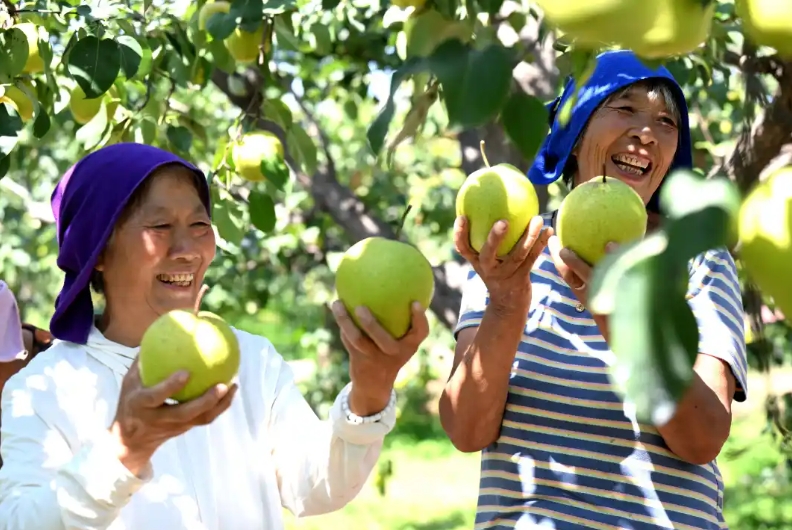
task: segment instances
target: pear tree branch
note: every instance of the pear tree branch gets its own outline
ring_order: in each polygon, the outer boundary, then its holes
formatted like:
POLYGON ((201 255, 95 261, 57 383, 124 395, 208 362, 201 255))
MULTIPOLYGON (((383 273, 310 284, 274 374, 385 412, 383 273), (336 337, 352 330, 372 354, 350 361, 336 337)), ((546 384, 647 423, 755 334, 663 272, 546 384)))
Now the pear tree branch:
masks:
MULTIPOLYGON (((314 175, 307 175, 301 171, 288 152, 288 147, 284 131, 274 123, 259 117, 254 117, 257 128, 270 131, 277 135, 287 148, 286 161, 293 169, 298 180, 311 194, 317 206, 328 214, 345 232, 352 243, 368 237, 378 236, 388 238, 395 238, 395 231, 389 224, 369 210, 361 200, 347 187, 338 181, 335 165, 329 151, 329 139, 319 126, 309 110, 300 102, 308 119, 317 128, 320 146, 327 161, 314 175)), ((452 285, 445 267, 434 267, 435 293, 430 308, 441 323, 451 330, 456 323, 462 297, 458 289, 452 285)), ((243 77, 247 89, 240 94, 235 94, 230 91, 228 85, 228 74, 216 69, 212 75, 212 80, 219 89, 224 92, 233 104, 242 109, 250 108, 252 98, 260 98, 260 76, 255 70, 248 70, 243 77)))

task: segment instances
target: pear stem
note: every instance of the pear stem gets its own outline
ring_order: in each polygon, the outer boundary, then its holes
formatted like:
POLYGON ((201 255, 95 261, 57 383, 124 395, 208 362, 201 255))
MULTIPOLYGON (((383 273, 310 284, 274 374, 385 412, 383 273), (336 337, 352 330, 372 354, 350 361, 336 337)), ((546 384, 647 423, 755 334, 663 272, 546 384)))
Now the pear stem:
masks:
POLYGON ((607 182, 606 181, 606 165, 604 162, 603 164, 602 179, 603 183, 607 182))
POLYGON ((481 139, 480 144, 480 152, 482 156, 482 158, 484 162, 487 167, 491 167, 487 157, 485 153, 485 141, 481 139))
POLYGON ((209 290, 209 286, 205 284, 201 287, 201 288, 198 294, 194 307, 194 314, 197 315, 199 311, 203 296, 209 290))
POLYGON ((408 204, 401 218, 398 227, 397 225, 395 236, 397 240, 399 239, 405 222, 408 215, 413 206, 408 204))

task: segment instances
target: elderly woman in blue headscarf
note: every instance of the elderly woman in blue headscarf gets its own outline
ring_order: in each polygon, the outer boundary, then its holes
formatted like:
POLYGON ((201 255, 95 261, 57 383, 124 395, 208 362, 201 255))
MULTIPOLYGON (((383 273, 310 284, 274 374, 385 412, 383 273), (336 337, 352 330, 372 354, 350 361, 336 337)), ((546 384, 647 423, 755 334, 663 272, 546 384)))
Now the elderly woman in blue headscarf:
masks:
POLYGON ((2 468, 0 472, 0 530, 124 529, 129 530, 275 530, 283 528, 282 506, 297 515, 315 515, 339 509, 357 495, 378 458, 384 437, 395 425, 394 381, 400 368, 412 356, 429 331, 423 307, 415 303, 411 330, 398 341, 386 333, 366 308, 356 308, 365 333, 356 327, 338 301, 333 307, 350 360, 350 384, 337 396, 328 420, 319 420, 297 388, 290 368, 266 338, 235 330, 241 349, 241 366, 236 384, 216 386, 194 400, 174 405, 167 399, 186 384, 191 374, 180 372, 154 387, 142 386, 136 360, 142 336, 155 319, 169 310, 192 308, 215 252, 215 238, 210 219, 210 195, 206 177, 193 165, 165 151, 145 145, 124 143, 105 147, 83 158, 65 174, 51 197, 59 244, 58 266, 66 273, 50 328, 56 339, 50 349, 9 380, 2 394, 2 468), (104 297, 103 310, 95 312, 90 285, 104 297))
MULTIPOLYGON (((734 262, 725 248, 709 250, 689 262, 688 300, 697 318, 700 339, 694 379, 669 421, 659 426, 637 422, 633 409, 616 394, 607 373, 614 354, 608 350, 608 319, 588 310, 587 291, 591 268, 552 235, 556 212, 534 218, 518 246, 505 259, 496 259, 495 251, 506 230, 503 222, 497 222, 480 254, 470 249, 466 219, 457 220, 455 238, 456 249, 472 264, 456 331, 457 344, 452 372, 441 399, 441 421, 456 448, 468 452, 483 450, 476 529, 723 529, 723 482, 715 460, 730 432, 732 402, 746 399, 746 365, 741 296, 734 262)), ((531 182, 545 185, 562 177, 573 188, 603 173, 629 184, 643 199, 649 211, 657 212, 657 193, 665 178, 674 169, 691 167, 691 143, 686 104, 682 90, 665 68, 649 69, 628 50, 601 53, 592 76, 580 90, 567 125, 560 124, 554 114, 575 93, 575 81, 568 81, 561 96, 551 106, 552 128, 529 172, 531 182)))

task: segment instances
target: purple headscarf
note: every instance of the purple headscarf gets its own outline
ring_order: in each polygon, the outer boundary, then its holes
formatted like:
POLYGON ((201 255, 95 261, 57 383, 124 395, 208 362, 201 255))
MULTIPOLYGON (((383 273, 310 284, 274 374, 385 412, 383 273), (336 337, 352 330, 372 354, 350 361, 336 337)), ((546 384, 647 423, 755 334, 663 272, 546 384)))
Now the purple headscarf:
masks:
POLYGON ((211 213, 209 188, 204 175, 198 168, 173 154, 155 147, 136 143, 119 143, 102 148, 86 156, 67 171, 58 184, 51 197, 52 210, 56 221, 59 251, 57 264, 65 273, 64 283, 55 303, 55 312, 50 323, 50 332, 56 338, 84 345, 93 324, 94 312, 89 283, 97 261, 115 227, 117 219, 134 192, 146 178, 163 165, 175 163, 180 164, 200 175, 201 188, 199 192, 208 212, 211 213))
POLYGON ((14 295, 3 281, 0 281, 0 362, 10 362, 15 360, 24 358, 25 350, 23 341, 21 323, 18 308, 14 295))

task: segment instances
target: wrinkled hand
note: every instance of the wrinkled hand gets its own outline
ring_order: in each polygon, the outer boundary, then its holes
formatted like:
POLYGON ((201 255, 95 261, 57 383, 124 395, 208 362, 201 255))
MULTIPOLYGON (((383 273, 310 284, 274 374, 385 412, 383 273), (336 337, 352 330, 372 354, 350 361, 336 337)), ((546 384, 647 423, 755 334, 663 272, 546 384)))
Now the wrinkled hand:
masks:
POLYGON ((137 358, 123 379, 116 414, 110 430, 119 445, 119 459, 134 474, 138 475, 143 470, 158 447, 171 438, 178 436, 195 426, 208 425, 229 407, 237 390, 237 386, 217 385, 201 396, 188 402, 175 405, 165 404, 166 400, 185 386, 188 380, 188 374, 184 372, 174 374, 166 380, 149 388, 144 387, 140 378, 137 358))
POLYGON ((543 251, 553 232, 552 228, 543 229, 543 219, 539 216, 535 216, 521 238, 508 255, 498 258, 496 252, 507 231, 508 223, 504 220, 496 222, 479 254, 470 246, 469 231, 469 224, 464 217, 458 217, 455 224, 454 239, 457 252, 468 261, 487 287, 491 305, 503 309, 527 312, 531 301, 531 288, 530 273, 536 260, 543 251))
MULTIPOLYGON (((552 236, 547 244, 557 270, 562 278, 570 287, 575 296, 584 306, 588 307, 588 292, 590 280, 593 268, 581 258, 573 251, 567 248, 562 248, 560 241, 557 236, 552 236)), ((613 252, 618 246, 618 244, 611 242, 606 245, 606 252, 613 252)))
MULTIPOLYGON (((588 309, 588 292, 593 268, 569 248, 562 248, 558 237, 552 236, 547 244, 557 270, 562 278, 570 287, 573 293, 581 304, 588 309)), ((607 317, 603 315, 592 314, 604 339, 609 342, 609 329, 607 317)), ((613 252, 619 245, 611 242, 606 245, 606 252, 613 252)))
POLYGON ((413 303, 411 327, 402 338, 396 339, 381 326, 369 310, 364 307, 357 308, 356 313, 363 329, 357 327, 341 301, 335 301, 332 306, 334 317, 340 328, 342 341, 349 354, 352 389, 349 399, 350 410, 357 415, 366 416, 378 413, 387 406, 393 386, 400 369, 410 360, 429 333, 429 326, 425 310, 418 301, 413 303))

